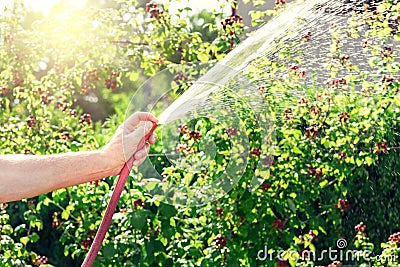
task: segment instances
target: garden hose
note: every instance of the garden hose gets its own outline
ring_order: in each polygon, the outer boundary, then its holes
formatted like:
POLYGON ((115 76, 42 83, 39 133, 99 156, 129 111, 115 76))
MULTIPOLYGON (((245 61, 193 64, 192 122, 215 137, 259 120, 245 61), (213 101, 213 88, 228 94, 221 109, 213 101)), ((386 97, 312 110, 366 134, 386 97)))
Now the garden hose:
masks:
MULTIPOLYGON (((97 256, 110 224, 115 210, 117 206, 122 192, 130 173, 132 166, 133 168, 134 157, 132 156, 125 164, 120 173, 119 178, 113 192, 100 225, 93 242, 87 255, 84 261, 81 266, 84 267, 91 267, 97 256)), ((153 123, 153 127, 149 133, 145 137, 138 146, 138 150, 142 149, 146 142, 151 136, 154 131, 158 125, 157 123, 153 123)))

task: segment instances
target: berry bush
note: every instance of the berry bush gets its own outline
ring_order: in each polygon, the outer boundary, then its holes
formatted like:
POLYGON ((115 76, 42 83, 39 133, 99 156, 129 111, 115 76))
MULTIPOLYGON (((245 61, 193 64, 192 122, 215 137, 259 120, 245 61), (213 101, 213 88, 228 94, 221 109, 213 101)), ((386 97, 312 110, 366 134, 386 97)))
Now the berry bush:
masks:
MULTIPOLYGON (((264 110, 271 118, 276 139, 273 155, 264 157, 259 128, 251 110, 238 100, 236 109, 249 135, 249 152, 245 156, 247 164, 242 176, 231 190, 221 198, 201 206, 190 207, 169 205, 148 194, 138 179, 141 175, 134 170, 126 187, 95 265, 100 266, 313 266, 317 264, 340 266, 345 263, 325 259, 321 262, 302 255, 336 246, 337 239, 351 240, 345 250, 373 251, 370 258, 354 258, 347 263, 362 266, 399 266, 399 207, 398 194, 399 180, 400 108, 398 51, 386 45, 392 40, 398 47, 400 4, 396 1, 384 0, 375 8, 351 14, 347 31, 333 28, 331 58, 327 58, 331 79, 322 84, 303 82, 314 78, 302 68, 302 62, 295 57, 302 45, 313 39, 313 33, 307 31, 296 42, 278 43, 281 56, 256 58, 242 73, 253 82, 268 104, 264 110), (350 56, 339 48, 344 38, 362 39, 358 47, 369 58, 371 73, 360 72, 350 56), (258 163, 269 167, 261 184, 254 192, 248 186, 256 175, 258 163), (259 257, 267 244, 269 251, 282 251, 280 257, 263 260, 259 257), (344 68, 353 74, 339 75, 344 68)), ((123 118, 131 90, 161 70, 183 64, 207 63, 211 66, 220 60, 244 38, 245 28, 236 10, 236 1, 232 1, 232 14, 202 12, 198 17, 187 15, 189 9, 182 9, 176 14, 169 14, 168 6, 153 2, 118 0, 113 5, 88 12, 66 8, 27 24, 27 18, 32 17, 20 1, 15 1, 1 14, 0 111, 0 150, 2 154, 45 154, 96 149, 106 144, 123 118), (100 114, 93 108, 101 106, 104 113, 100 114)), ((115 177, 109 177, 102 180, 56 191, 30 199, 0 205, 0 262, 2 266, 79 266, 88 251, 110 196, 115 177)), ((180 142, 173 148, 189 162, 198 162, 195 180, 199 185, 220 175, 230 160, 231 142, 240 132, 236 125, 220 126, 210 117, 192 121, 176 128, 180 142), (218 150, 213 159, 201 159, 202 141, 214 140, 218 150)), ((167 181, 179 184, 194 178, 176 166, 153 162, 167 181)), ((191 73, 180 73, 173 78, 173 86, 179 88, 170 94, 179 94, 191 85, 191 73)), ((263 21, 264 15, 278 14, 286 8, 286 1, 276 1, 276 9, 268 12, 252 11, 254 23, 263 21)), ((156 144, 152 152, 159 152, 163 149, 156 144)))

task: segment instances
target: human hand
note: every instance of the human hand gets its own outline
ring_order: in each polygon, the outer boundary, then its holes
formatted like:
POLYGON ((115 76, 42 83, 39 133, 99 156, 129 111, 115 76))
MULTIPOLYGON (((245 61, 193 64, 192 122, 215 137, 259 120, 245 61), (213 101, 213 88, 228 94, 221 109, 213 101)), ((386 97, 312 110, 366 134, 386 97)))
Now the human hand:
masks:
POLYGON ((142 112, 138 112, 129 117, 124 123, 119 126, 112 139, 103 149, 107 157, 110 161, 111 167, 114 171, 117 174, 128 160, 133 156, 133 166, 139 166, 144 162, 149 151, 151 145, 155 143, 157 139, 157 137, 153 132, 147 141, 143 139, 150 133, 153 127, 154 123, 157 123, 157 119, 150 113, 142 112), (143 123, 139 126, 142 121, 143 123))

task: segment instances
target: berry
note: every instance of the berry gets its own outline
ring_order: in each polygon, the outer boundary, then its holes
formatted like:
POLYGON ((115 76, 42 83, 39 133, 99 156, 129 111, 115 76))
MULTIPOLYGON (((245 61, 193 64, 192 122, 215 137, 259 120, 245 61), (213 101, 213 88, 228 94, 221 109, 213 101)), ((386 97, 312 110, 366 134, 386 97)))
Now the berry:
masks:
POLYGON ((183 85, 186 81, 188 81, 189 78, 185 75, 182 73, 180 73, 176 75, 173 79, 174 82, 179 86, 183 85))
POLYGON ((76 110, 75 109, 71 109, 68 114, 69 114, 70 117, 77 118, 77 114, 78 115, 76 110))
POLYGON ((340 78, 342 79, 335 79, 330 82, 331 85, 336 87, 347 85, 347 80, 344 78, 340 78))
POLYGON ((216 214, 218 217, 222 217, 224 214, 224 209, 222 208, 216 208, 216 214))
POLYGON ((261 154, 261 152, 259 148, 253 148, 250 152, 251 155, 259 157, 261 154))
POLYGON ((386 153, 388 152, 387 143, 385 142, 378 142, 376 143, 375 144, 375 153, 378 154, 382 153, 386 153))
POLYGON ((344 210, 349 209, 350 207, 349 203, 347 199, 339 199, 337 204, 333 205, 336 207, 334 208, 338 208, 343 211, 344 210))
POLYGON ((340 152, 338 155, 338 159, 341 161, 347 158, 347 153, 345 152, 340 152))
POLYGON ((265 183, 261 185, 261 187, 264 191, 268 191, 271 187, 272 186, 268 183, 265 183))
POLYGON ((288 71, 289 73, 295 71, 299 68, 298 65, 294 64, 295 63, 290 63, 288 66, 288 71))
POLYGON ((38 255, 34 261, 33 259, 33 264, 39 266, 46 264, 48 262, 48 258, 47 257, 38 255))
POLYGON ((69 132, 68 131, 64 131, 61 135, 63 140, 66 141, 68 141, 72 139, 72 138, 69 132))
POLYGON ((310 107, 310 114, 314 115, 315 116, 319 115, 321 111, 321 110, 320 108, 313 105, 310 107))
POLYGON ((215 247, 217 248, 221 248, 225 246, 226 246, 227 242, 227 241, 226 237, 225 237, 221 235, 217 235, 214 240, 215 242, 215 247))
POLYGON ((334 261, 334 262, 328 265, 328 267, 341 267, 342 265, 343 264, 339 261, 334 261))
POLYGON ((284 111, 284 116, 285 114, 286 119, 292 119, 293 117, 293 112, 292 108, 288 108, 288 109, 284 111))
POLYGON ((337 116, 339 116, 339 120, 341 123, 345 123, 349 121, 347 120, 351 117, 350 116, 347 112, 342 112, 337 116))
POLYGON ((308 106, 308 100, 302 97, 298 102, 298 105, 301 106, 308 106))
POLYGON ((65 111, 67 108, 65 103, 59 101, 56 103, 56 107, 62 111, 65 111))
POLYGON ((33 127, 36 123, 36 121, 33 115, 31 115, 26 119, 27 125, 27 126, 29 129, 33 127))
POLYGON ((283 229, 283 222, 281 220, 277 219, 278 220, 274 220, 273 223, 272 227, 281 230, 283 229))
POLYGON ((311 32, 307 32, 302 38, 302 40, 306 42, 310 41, 312 36, 311 32))
POLYGON ((189 134, 190 138, 189 136, 189 139, 193 139, 197 140, 201 138, 202 136, 202 134, 200 132, 196 131, 191 131, 189 134))
POLYGON ((391 77, 387 75, 382 75, 381 82, 388 85, 392 85, 394 79, 391 77))
POLYGON ((10 88, 0 86, 0 96, 6 96, 10 94, 11 93, 11 89, 8 89, 10 88))
POLYGON ((52 217, 52 227, 55 228, 59 228, 61 224, 61 220, 58 217, 58 213, 54 213, 52 217))
POLYGON ((367 226, 362 222, 361 222, 357 225, 356 225, 354 229, 359 233, 362 233, 366 230, 367 226))
POLYGON ((92 239, 90 238, 86 238, 81 241, 81 245, 82 245, 84 249, 88 249, 91 245, 92 243, 92 239))
POLYGON ((189 147, 185 144, 178 144, 176 150, 179 153, 190 153, 191 149, 190 147, 189 147))
POLYGON ((90 125, 92 120, 91 119, 91 115, 89 114, 84 114, 80 117, 79 122, 80 124, 84 124, 85 123, 89 125, 90 125))
POLYGON ((306 76, 306 74, 304 70, 300 70, 296 72, 296 76, 299 78, 305 78, 306 76))
POLYGON ((317 136, 318 131, 319 131, 317 127, 316 126, 312 126, 307 128, 306 129, 306 137, 307 139, 314 138, 314 140, 317 136))
POLYGON ((283 267, 289 267, 289 265, 288 261, 284 260, 279 260, 277 264, 278 266, 283 267))
POLYGON ((226 131, 229 137, 236 136, 237 134, 237 128, 235 127, 230 126, 232 127, 227 128, 226 131))
POLYGON ((372 41, 368 39, 365 39, 364 41, 363 39, 362 46, 364 49, 372 45, 372 41))
POLYGON ((310 230, 308 234, 311 240, 315 240, 317 238, 317 234, 312 230, 310 230))
POLYGON ((395 233, 389 236, 388 241, 396 243, 400 243, 400 232, 396 232, 398 233, 395 233))
POLYGON ((146 206, 144 202, 139 198, 140 199, 136 199, 134 202, 134 209, 137 210, 139 206, 140 207, 144 208, 146 206))
POLYGON ((178 132, 182 134, 186 134, 190 132, 189 131, 188 125, 184 124, 185 125, 179 125, 178 128, 178 132))
POLYGON ((91 181, 90 184, 91 185, 93 185, 97 187, 98 186, 99 186, 102 179, 98 179, 100 180, 91 181))
POLYGON ((393 54, 393 50, 389 47, 384 47, 381 51, 381 56, 383 60, 386 59, 391 58, 393 54))
POLYGON ((262 159, 263 164, 267 166, 273 166, 274 162, 274 157, 272 156, 266 156, 266 157, 262 159))
POLYGON ((323 174, 323 170, 322 168, 318 168, 309 166, 308 169, 309 167, 309 175, 314 176, 315 176, 318 181, 322 176, 323 174))

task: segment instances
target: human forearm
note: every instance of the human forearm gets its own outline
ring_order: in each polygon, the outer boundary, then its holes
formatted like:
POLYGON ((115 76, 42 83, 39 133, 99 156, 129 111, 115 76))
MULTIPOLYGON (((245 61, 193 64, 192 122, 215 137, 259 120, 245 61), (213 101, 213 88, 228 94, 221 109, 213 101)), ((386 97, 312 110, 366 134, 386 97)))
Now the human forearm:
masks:
POLYGON ((132 166, 138 166, 143 163, 149 151, 150 145, 156 143, 156 135, 151 131, 158 120, 149 113, 134 113, 118 128, 111 141, 100 150, 88 152, 79 152, 54 155, 33 156, 23 155, 0 155, 0 203, 12 201, 24 198, 32 197, 58 189, 91 181, 118 174, 127 160, 133 158, 132 166), (146 123, 140 125, 141 121, 146 123))
POLYGON ((54 155, 35 156, 21 155, 8 155, 0 156, 0 203, 31 197, 58 189, 91 181, 117 174, 119 166, 114 163, 103 150, 96 151, 69 153, 54 155))

